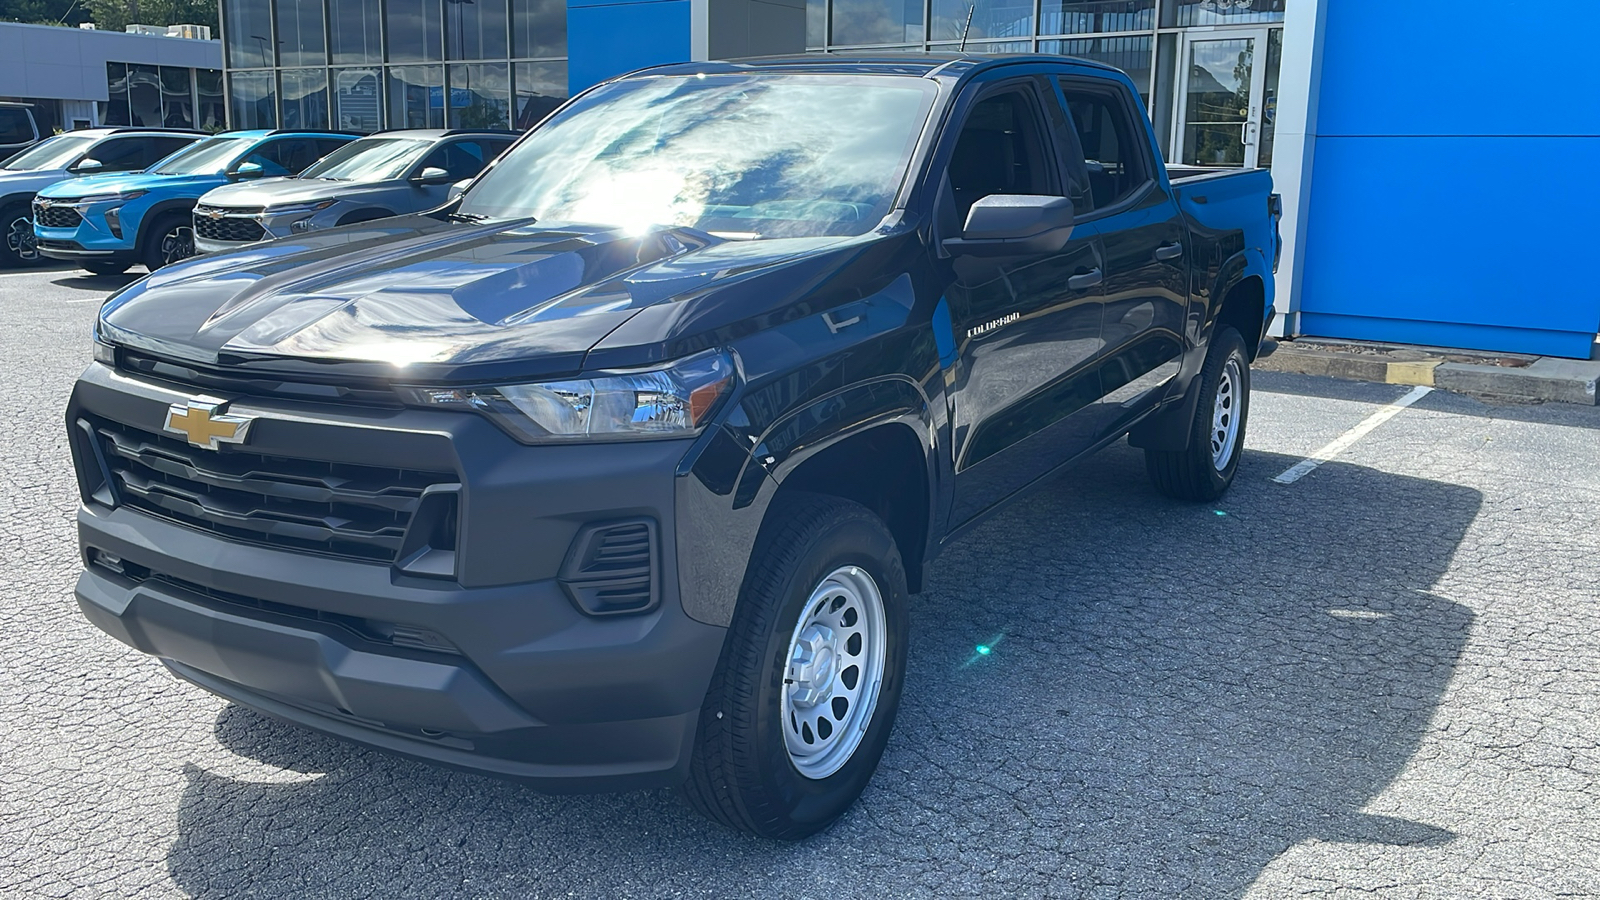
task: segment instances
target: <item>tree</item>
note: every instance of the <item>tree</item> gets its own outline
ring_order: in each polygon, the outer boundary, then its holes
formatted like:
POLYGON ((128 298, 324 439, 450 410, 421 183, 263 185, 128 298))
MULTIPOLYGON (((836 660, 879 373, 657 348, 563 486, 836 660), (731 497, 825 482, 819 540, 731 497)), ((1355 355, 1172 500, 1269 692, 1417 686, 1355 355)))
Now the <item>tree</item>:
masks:
POLYGON ((38 24, 61 24, 72 28, 91 18, 90 10, 80 2, 76 3, 72 0, 0 0, 0 21, 8 21, 38 24))
MULTIPOLYGON (((209 25, 216 37, 218 28, 218 4, 212 0, 80 0, 89 5, 92 12, 91 20, 102 30, 123 31, 128 24, 141 24, 163 26, 178 24, 192 24, 209 25)), ((30 2, 30 0, 0 0, 0 2, 30 2)), ((31 0, 31 2, 45 2, 45 0, 31 0)))

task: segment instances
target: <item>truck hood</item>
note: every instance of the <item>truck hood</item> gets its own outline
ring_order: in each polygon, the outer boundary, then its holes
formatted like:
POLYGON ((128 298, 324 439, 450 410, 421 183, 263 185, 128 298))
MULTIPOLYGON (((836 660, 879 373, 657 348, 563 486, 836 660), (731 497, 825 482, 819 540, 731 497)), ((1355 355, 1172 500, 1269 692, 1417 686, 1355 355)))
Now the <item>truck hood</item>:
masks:
POLYGON ((316 378, 365 378, 436 383, 527 379, 581 370, 589 351, 643 310, 668 304, 679 308, 620 344, 608 344, 605 365, 638 365, 706 347, 719 331, 813 289, 832 255, 875 242, 879 237, 725 241, 691 229, 654 229, 638 235, 609 227, 535 224, 528 220, 469 225, 418 214, 323 231, 167 267, 113 295, 102 309, 98 330, 102 340, 170 359, 316 378))
POLYGON ((53 199, 75 199, 92 195, 141 190, 161 190, 176 197, 187 191, 201 193, 224 182, 227 178, 220 174, 184 175, 160 175, 152 173, 134 172, 136 173, 96 175, 62 181, 40 192, 41 196, 53 199))
POLYGON ((373 188, 392 188, 396 182, 358 183, 320 179, 275 178, 229 184, 214 189, 203 196, 202 202, 209 206, 228 208, 257 208, 353 197, 373 188))

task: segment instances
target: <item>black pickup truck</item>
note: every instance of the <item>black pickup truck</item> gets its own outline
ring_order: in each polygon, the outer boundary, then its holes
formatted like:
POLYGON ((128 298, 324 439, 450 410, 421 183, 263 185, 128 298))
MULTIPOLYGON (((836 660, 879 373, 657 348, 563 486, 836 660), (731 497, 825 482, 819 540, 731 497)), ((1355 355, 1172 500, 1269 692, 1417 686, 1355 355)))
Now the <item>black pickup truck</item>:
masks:
POLYGON ((1160 490, 1182 500, 1213 499, 1230 485, 1242 450, 1253 361, 1271 314, 1277 218, 1267 172, 1211 173, 1170 181, 1131 82, 1121 72, 1071 58, 894 55, 683 64, 646 70, 588 89, 530 133, 447 206, 428 213, 321 231, 167 267, 109 297, 96 323, 94 360, 75 387, 66 416, 81 493, 79 605, 92 623, 223 698, 369 746, 561 791, 679 785, 691 804, 725 824, 775 838, 798 838, 826 826, 853 803, 880 760, 903 691, 911 601, 939 550, 1004 503, 1083 455, 1128 435, 1160 490))

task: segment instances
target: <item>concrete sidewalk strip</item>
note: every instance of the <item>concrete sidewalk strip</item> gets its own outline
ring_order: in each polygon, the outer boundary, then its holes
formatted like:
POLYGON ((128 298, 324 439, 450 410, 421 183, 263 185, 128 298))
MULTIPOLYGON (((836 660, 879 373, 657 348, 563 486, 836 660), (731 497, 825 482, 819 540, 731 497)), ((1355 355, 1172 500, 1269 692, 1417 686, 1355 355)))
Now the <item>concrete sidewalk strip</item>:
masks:
MULTIPOLYGON (((1504 355, 1520 365, 1495 365, 1453 361, 1468 353, 1430 348, 1394 348, 1390 345, 1371 345, 1369 352, 1351 352, 1329 348, 1313 341, 1280 341, 1272 354, 1258 360, 1255 367, 1266 370, 1372 382, 1423 386, 1503 400, 1525 402, 1557 402, 1597 406, 1597 384, 1600 380, 1600 359, 1582 360, 1504 355)), ((1359 341, 1344 341, 1344 346, 1363 346, 1359 341)))

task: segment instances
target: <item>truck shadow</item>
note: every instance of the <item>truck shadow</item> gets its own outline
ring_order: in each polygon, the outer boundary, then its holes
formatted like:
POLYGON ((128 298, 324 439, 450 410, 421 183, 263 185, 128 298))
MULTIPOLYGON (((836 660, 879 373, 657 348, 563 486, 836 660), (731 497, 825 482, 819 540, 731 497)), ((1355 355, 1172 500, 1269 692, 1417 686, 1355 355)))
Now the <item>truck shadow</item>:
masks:
POLYGON ((1147 487, 1138 453, 1119 444, 977 529, 942 556, 915 605, 909 686, 890 748, 863 801, 832 830, 797 846, 745 838, 701 820, 666 792, 551 798, 515 785, 373 754, 231 706, 216 721, 216 738, 235 753, 285 770, 251 782, 189 766, 168 866, 177 886, 194 896, 653 896, 662 894, 890 896, 984 894, 1230 897, 1242 894, 1270 862, 1301 840, 1434 846, 1454 838, 1446 829, 1383 814, 1381 794, 1415 754, 1473 625, 1468 609, 1432 593, 1482 503, 1475 490, 1334 463, 1289 488, 1268 480, 1296 460, 1259 451, 1246 456, 1235 489, 1218 505, 1186 506, 1163 500, 1147 487))

